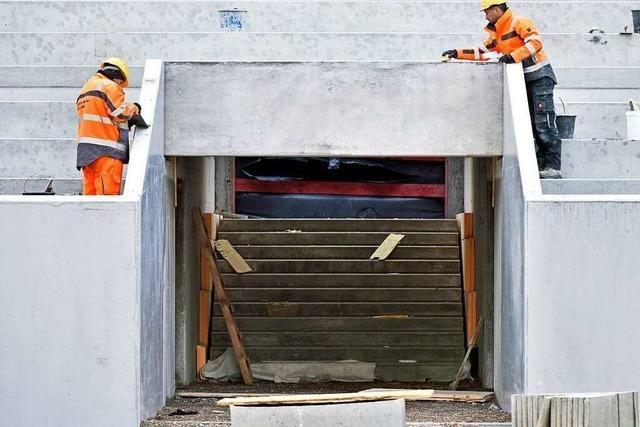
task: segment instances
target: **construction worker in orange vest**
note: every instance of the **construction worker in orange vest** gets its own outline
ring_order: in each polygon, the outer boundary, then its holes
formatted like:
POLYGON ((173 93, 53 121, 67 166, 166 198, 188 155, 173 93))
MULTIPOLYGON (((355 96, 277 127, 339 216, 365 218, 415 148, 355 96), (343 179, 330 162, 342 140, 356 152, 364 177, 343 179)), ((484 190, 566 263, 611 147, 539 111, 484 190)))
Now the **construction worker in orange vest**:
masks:
POLYGON ((463 60, 484 60, 483 55, 491 51, 501 54, 499 61, 503 63, 522 63, 526 85, 529 107, 536 147, 540 177, 544 179, 561 178, 561 142, 556 125, 553 92, 557 79, 546 54, 543 49, 542 40, 536 27, 529 19, 514 15, 507 5, 505 0, 481 0, 481 9, 489 23, 484 29, 489 35, 482 45, 475 48, 450 50, 443 52, 443 57, 455 58, 463 60))
POLYGON ((96 74, 89 79, 81 90, 77 100, 78 131, 77 136, 77 168, 83 171, 83 195, 120 195, 123 167, 129 161, 129 122, 140 115, 140 104, 125 102, 124 88, 128 86, 130 77, 129 70, 125 62, 119 58, 112 57, 105 60, 96 74))

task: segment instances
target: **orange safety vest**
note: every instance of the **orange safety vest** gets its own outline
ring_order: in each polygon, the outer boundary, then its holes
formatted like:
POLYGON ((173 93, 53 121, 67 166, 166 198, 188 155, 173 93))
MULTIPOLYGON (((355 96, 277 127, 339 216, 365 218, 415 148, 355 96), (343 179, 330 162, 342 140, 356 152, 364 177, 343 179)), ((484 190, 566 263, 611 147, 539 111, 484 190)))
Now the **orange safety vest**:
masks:
POLYGON ((457 58, 469 60, 484 60, 482 55, 490 51, 511 55, 515 62, 522 63, 525 75, 532 73, 550 64, 547 56, 543 49, 543 45, 538 30, 528 18, 514 16, 509 8, 495 24, 489 23, 484 29, 489 34, 489 38, 480 47, 469 49, 457 49, 457 58))
POLYGON ((135 114, 135 106, 124 102, 125 94, 123 88, 115 82, 99 73, 89 79, 82 89, 77 99, 77 114, 78 120, 77 143, 77 167, 80 168, 89 164, 103 156, 111 157, 127 163, 129 155, 129 139, 128 120, 135 114))

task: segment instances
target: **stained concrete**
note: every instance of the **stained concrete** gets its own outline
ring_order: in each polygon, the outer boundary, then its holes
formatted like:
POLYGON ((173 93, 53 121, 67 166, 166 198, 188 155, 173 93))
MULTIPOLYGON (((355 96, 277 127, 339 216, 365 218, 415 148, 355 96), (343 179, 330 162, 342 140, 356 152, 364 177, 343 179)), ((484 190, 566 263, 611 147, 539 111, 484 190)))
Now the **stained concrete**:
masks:
POLYGON ((563 177, 567 179, 590 179, 594 180, 613 179, 617 180, 630 179, 640 179, 640 141, 605 139, 562 140, 562 169, 563 177))
MULTIPOLYGON (((440 59, 441 52, 448 47, 473 47, 482 42, 487 36, 479 30, 472 34, 389 33, 265 33, 221 32, 141 33, 137 32, 107 33, 0 33, 0 65, 62 65, 95 64, 109 55, 125 57, 132 66, 141 66, 148 57, 156 57, 171 61, 181 60, 198 61, 317 61, 436 61, 440 59)), ((629 53, 640 49, 640 41, 638 37, 621 36, 616 33, 607 35, 606 39, 594 42, 592 34, 545 34, 545 47, 554 65, 591 66, 606 64, 613 67, 640 66, 640 56, 629 53)))
POLYGON ((424 154, 450 156, 472 155, 485 156, 498 155, 501 151, 501 136, 493 124, 502 120, 500 80, 494 76, 501 74, 502 66, 494 64, 374 63, 186 63, 168 65, 167 76, 167 131, 165 148, 168 155, 247 155, 366 156, 374 153, 378 156, 419 156, 424 154), (456 129, 456 139, 451 139, 451 121, 452 116, 464 116, 467 126, 456 129), (436 84, 445 78, 467 83, 452 93, 453 88, 436 84), (210 102, 213 93, 216 102, 210 102))
MULTIPOLYGON (((186 2, 168 1, 100 2, 90 1, 57 2, 51 1, 1 1, 0 6, 0 21, 5 23, 3 32, 37 31, 111 32, 138 31, 140 27, 139 16, 145 16, 144 30, 149 32, 204 31, 225 30, 220 11, 238 9, 242 10, 243 24, 239 31, 258 32, 415 32, 450 33, 453 27, 458 32, 478 32, 485 24, 484 17, 478 9, 477 1, 399 1, 377 2, 343 1, 288 1, 284 7, 282 1, 244 1, 240 3, 229 1, 190 1, 186 2), (128 14, 116 16, 111 13, 113 7, 124 7, 128 8, 128 14)), ((513 4, 516 14, 531 18, 543 33, 558 32, 587 33, 593 26, 611 32, 623 31, 625 25, 632 29, 631 11, 635 3, 628 1, 609 2, 605 8, 602 1, 589 3, 560 1, 550 2, 522 1, 513 4)))

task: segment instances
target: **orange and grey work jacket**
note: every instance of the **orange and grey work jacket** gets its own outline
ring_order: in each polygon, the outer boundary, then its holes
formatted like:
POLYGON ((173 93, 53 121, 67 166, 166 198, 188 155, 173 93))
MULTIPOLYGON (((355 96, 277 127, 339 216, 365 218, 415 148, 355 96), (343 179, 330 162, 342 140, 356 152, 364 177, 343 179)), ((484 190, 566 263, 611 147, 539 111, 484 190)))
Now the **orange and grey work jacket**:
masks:
POLYGON ((484 60, 482 55, 491 51, 510 55, 516 63, 522 63, 526 81, 536 80, 545 77, 550 77, 557 83, 556 77, 545 52, 539 32, 532 22, 527 18, 516 16, 515 17, 509 8, 498 20, 495 25, 490 23, 485 27, 485 31, 489 33, 489 37, 480 47, 469 49, 457 49, 457 58, 469 60, 484 60))
POLYGON ((82 89, 77 99, 78 130, 77 135, 77 169, 88 165, 98 158, 104 156, 111 157, 128 163, 129 157, 129 139, 128 120, 135 114, 135 106, 124 102, 125 94, 123 89, 120 85, 99 73, 89 79, 82 89))

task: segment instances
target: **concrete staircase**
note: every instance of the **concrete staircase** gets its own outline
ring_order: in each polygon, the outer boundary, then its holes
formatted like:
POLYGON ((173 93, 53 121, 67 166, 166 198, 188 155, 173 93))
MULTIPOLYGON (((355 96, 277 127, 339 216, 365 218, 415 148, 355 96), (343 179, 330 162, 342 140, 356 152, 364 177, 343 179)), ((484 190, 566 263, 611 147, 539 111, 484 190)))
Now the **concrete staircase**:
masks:
MULTIPOLYGON (((459 238, 455 220, 248 220, 226 219, 219 224, 218 239, 228 239, 252 267, 253 273, 236 275, 225 260, 219 261, 219 266, 244 338, 247 353, 252 361, 322 361, 352 359, 376 362, 376 377, 386 380, 417 381, 427 379, 448 380, 455 374, 464 354, 459 238), (390 232, 402 233, 406 236, 386 261, 370 261, 369 257, 390 232)), ((214 358, 231 345, 217 303, 212 318, 211 354, 214 358)))

